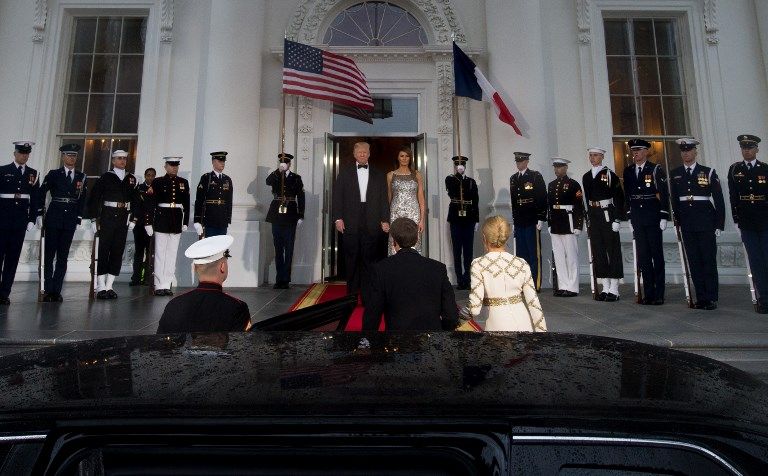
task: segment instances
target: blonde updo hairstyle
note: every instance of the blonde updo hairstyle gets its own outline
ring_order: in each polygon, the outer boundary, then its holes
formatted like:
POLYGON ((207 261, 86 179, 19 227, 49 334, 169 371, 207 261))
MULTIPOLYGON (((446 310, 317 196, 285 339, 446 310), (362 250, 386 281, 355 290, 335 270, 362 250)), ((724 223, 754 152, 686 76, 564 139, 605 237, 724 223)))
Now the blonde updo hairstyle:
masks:
POLYGON ((495 248, 500 248, 505 246, 511 234, 511 227, 508 221, 503 216, 493 216, 486 219, 482 227, 482 235, 488 245, 495 248))

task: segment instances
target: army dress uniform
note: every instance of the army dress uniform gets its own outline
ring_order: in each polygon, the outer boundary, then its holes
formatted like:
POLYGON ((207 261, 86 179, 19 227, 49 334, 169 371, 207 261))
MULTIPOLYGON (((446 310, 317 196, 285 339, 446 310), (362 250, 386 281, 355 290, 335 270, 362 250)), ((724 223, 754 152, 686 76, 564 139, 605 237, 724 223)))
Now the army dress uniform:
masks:
MULTIPOLYGON (((577 295, 579 291, 578 245, 577 236, 583 228, 584 222, 584 209, 582 189, 578 182, 566 175, 549 182, 547 192, 548 214, 547 219, 552 240, 552 246, 557 276, 557 290, 554 290, 556 296, 571 297, 577 295)), ((565 165, 570 161, 560 158, 556 158, 552 160, 555 167, 565 165)))
MULTIPOLYGON (((475 180, 462 173, 456 173, 446 177, 445 184, 450 201, 447 220, 450 228, 457 285, 459 289, 470 289, 470 271, 473 258, 474 233, 479 222, 479 191, 475 180)), ((462 156, 456 156, 452 158, 456 166, 465 166, 468 159, 462 156)))
MULTIPOLYGON (((201 176, 200 182, 197 187, 193 222, 201 224, 203 228, 205 237, 221 235, 226 235, 228 227, 231 223, 233 196, 233 183, 230 177, 222 172, 212 171, 201 176)), ((211 153, 213 159, 225 161, 227 152, 222 151, 211 153)))
POLYGON ((142 182, 136 187, 138 207, 133 213, 137 223, 141 226, 137 226, 133 229, 134 247, 133 272, 131 278, 131 285, 145 284, 148 278, 147 274, 149 273, 150 239, 143 225, 146 222, 145 213, 147 213, 147 193, 150 187, 146 182, 142 182))
MULTIPOLYGON (((39 175, 36 170, 24 164, 19 164, 15 160, 10 164, 0 167, 0 264, 2 271, 0 278, 0 304, 10 304, 9 298, 26 232, 32 229, 37 217, 41 212, 39 188, 39 175)), ((29 154, 34 144, 32 141, 18 141, 14 143, 16 153, 29 154)))
MULTIPOLYGON (((510 177, 510 191, 516 255, 522 258, 529 264, 533 281, 537 292, 541 287, 541 244, 537 226, 541 222, 546 221, 547 211, 547 187, 540 172, 525 168, 526 170, 517 172, 510 177)), ((530 153, 515 152, 515 161, 528 160, 530 153)))
MULTIPOLYGON (((747 255, 749 267, 753 277, 755 290, 757 291, 757 312, 768 314, 768 164, 760 161, 754 156, 753 160, 742 160, 731 165, 728 172, 729 195, 733 219, 739 230, 747 255)), ((761 138, 753 135, 741 134, 737 138, 742 149, 756 149, 761 138)))
MULTIPOLYGON (((275 255, 276 278, 274 288, 279 289, 287 289, 291 280, 291 269, 297 223, 304 219, 305 205, 305 193, 301 176, 292 172, 287 167, 284 171, 279 168, 266 177, 266 185, 271 187, 273 197, 267 214, 266 221, 272 224, 272 232, 275 255)), ((280 163, 289 164, 293 156, 289 154, 279 154, 280 163)))

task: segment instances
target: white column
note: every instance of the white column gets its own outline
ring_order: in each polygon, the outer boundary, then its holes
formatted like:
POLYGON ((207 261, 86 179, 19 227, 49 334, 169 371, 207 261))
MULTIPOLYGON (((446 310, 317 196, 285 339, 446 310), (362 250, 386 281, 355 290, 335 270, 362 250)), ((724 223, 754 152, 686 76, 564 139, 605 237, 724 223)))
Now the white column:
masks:
POLYGON ((762 55, 763 65, 766 76, 766 81, 768 84, 768 2, 761 0, 755 0, 754 3, 756 11, 757 31, 760 39, 760 43, 762 51, 762 55))

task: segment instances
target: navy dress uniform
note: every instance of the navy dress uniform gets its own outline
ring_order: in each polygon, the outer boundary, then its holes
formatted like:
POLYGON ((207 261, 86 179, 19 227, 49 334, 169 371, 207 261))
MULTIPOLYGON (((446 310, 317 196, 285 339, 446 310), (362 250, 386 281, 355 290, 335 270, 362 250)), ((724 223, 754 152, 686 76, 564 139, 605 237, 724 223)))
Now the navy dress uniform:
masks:
MULTIPOLYGON (((669 216, 669 194, 666 175, 661 165, 645 160, 640 162, 636 158, 635 163, 626 167, 623 176, 627 209, 627 217, 630 221, 636 243, 638 262, 643 285, 644 297, 641 303, 659 305, 664 304, 665 286, 665 266, 663 250, 662 232, 666 227, 669 216)), ((642 139, 631 139, 628 143, 633 153, 644 160, 652 144, 642 139)))
POLYGON ((305 206, 305 193, 301 176, 290 171, 290 163, 293 158, 292 154, 282 153, 278 155, 280 166, 266 177, 266 185, 271 187, 273 197, 267 214, 266 221, 272 224, 272 233, 275 252, 276 280, 273 288, 278 289, 288 289, 291 278, 292 259, 297 225, 300 225, 304 218, 305 206))
POLYGON ((134 213, 134 217, 139 225, 133 229, 134 245, 133 273, 131 279, 130 285, 133 286, 146 284, 147 276, 149 269, 148 262, 150 255, 149 251, 150 239, 143 225, 146 221, 145 216, 147 212, 147 193, 152 184, 145 182, 139 184, 136 189, 138 206, 134 213))
POLYGON ((96 299, 116 299, 118 294, 113 290, 113 284, 121 270, 123 253, 125 249, 128 231, 133 229, 137 218, 133 215, 138 206, 137 180, 135 176, 123 168, 127 159, 128 153, 122 150, 115 150, 112 155, 113 168, 101 176, 94 185, 88 200, 87 217, 93 220, 99 236, 96 299), (123 167, 117 166, 121 161, 123 167))
POLYGON ((465 169, 468 158, 463 156, 454 156, 452 159, 457 170, 455 174, 446 177, 445 184, 450 201, 447 220, 450 226, 455 270, 458 289, 470 289, 470 270, 473 257, 474 233, 477 229, 479 222, 479 191, 475 180, 465 175, 465 169))
POLYGON ((757 160, 758 145, 761 139, 755 135, 743 134, 736 137, 740 145, 743 161, 732 164, 728 172, 728 182, 731 207, 734 222, 740 230, 757 294, 757 312, 768 315, 768 164, 757 160))
MULTIPOLYGON (((226 332, 247 331, 251 326, 249 309, 246 303, 224 292, 221 286, 226 275, 221 272, 222 268, 218 267, 209 273, 199 273, 199 282, 198 287, 171 300, 166 306, 159 323, 157 334, 188 332, 226 332)), ((226 259, 230 257, 229 248, 235 239, 228 235, 219 235, 194 242, 184 253, 191 260, 197 271, 199 265, 204 266, 224 260, 223 266, 227 266, 226 259)))
POLYGON ((696 163, 696 146, 701 142, 691 138, 681 138, 676 141, 683 155, 683 165, 670 171, 671 199, 675 223, 680 226, 685 252, 690 269, 691 278, 696 292, 696 309, 716 310, 718 298, 718 277, 716 255, 717 251, 716 236, 724 229, 725 217, 725 206, 721 183, 714 169, 696 163))
POLYGON ((531 154, 523 152, 514 152, 516 162, 519 168, 524 165, 524 169, 517 172, 510 177, 510 191, 516 255, 524 259, 529 265, 536 290, 539 291, 541 287, 541 252, 540 231, 547 215, 547 188, 541 173, 527 168, 527 164, 531 154))
POLYGON ((190 191, 188 181, 177 174, 182 157, 164 157, 166 175, 155 179, 150 189, 147 193, 147 212, 145 216, 145 228, 150 236, 155 235, 154 266, 154 294, 159 296, 172 295, 171 287, 175 279, 176 261, 181 232, 186 231, 190 213, 190 191))
MULTIPOLYGON (((71 244, 75 231, 82 221, 85 212, 86 196, 86 176, 82 171, 62 166, 63 167, 49 171, 42 182, 40 203, 45 204, 46 194, 50 193, 51 200, 46 210, 43 225, 45 229, 44 264, 44 285, 45 295, 42 301, 47 302, 62 301, 61 291, 67 268, 67 262, 71 244)), ((66 144, 58 148, 63 155, 76 159, 81 148, 79 144, 66 144)))
POLYGON ((564 297, 572 297, 578 295, 579 288, 578 247, 577 238, 584 226, 584 211, 583 194, 580 184, 575 180, 567 176, 567 165, 570 161, 560 157, 554 157, 551 162, 556 169, 557 178, 549 183, 547 192, 548 212, 547 219, 552 240, 552 246, 557 276, 557 289, 553 291, 555 296, 564 297))
POLYGON ((2 271, 0 275, 0 304, 10 304, 9 298, 26 232, 32 230, 37 217, 41 212, 39 188, 39 175, 37 171, 26 165, 34 142, 28 140, 14 141, 14 161, 7 165, 0 167, 0 264, 2 271))
MULTIPOLYGON (((231 222, 233 195, 233 184, 231 178, 221 171, 214 170, 202 176, 197 187, 194 214, 194 225, 198 234, 207 237, 222 235, 226 235, 228 226, 231 222)), ((226 151, 211 152, 212 161, 220 161, 223 165, 228 154, 226 151)))
MULTIPOLYGON (((620 179, 614 172, 600 162, 583 175, 582 183, 587 212, 589 234, 595 278, 602 280, 603 291, 596 296, 596 300, 612 302, 619 300, 619 280, 624 277, 621 247, 619 232, 620 222, 626 220, 625 211, 625 198, 620 179)), ((589 155, 598 154, 604 157, 606 150, 598 147, 588 149, 589 155)))

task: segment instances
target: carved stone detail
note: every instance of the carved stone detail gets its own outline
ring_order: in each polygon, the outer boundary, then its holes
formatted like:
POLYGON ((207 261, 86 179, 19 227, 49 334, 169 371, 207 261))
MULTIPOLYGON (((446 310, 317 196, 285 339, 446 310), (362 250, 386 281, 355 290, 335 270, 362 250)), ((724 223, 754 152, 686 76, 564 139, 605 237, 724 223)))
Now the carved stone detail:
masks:
POLYGON ((717 0, 705 0, 704 7, 704 20, 706 36, 706 41, 711 45, 717 45, 719 42, 719 25, 717 19, 717 10, 718 4, 717 0))
POLYGON ((48 0, 35 0, 35 14, 33 26, 34 32, 32 38, 33 42, 44 42, 44 31, 46 26, 48 9, 48 0))
POLYGON ((172 42, 173 38, 173 33, 172 33, 174 18, 174 0, 161 0, 161 10, 160 33, 160 42, 172 42))
POLYGON ((311 150, 313 127, 312 117, 313 115, 313 99, 298 95, 297 99, 298 103, 297 105, 299 121, 298 126, 298 145, 296 153, 299 158, 304 160, 308 160, 311 154, 311 150))
POLYGON ((577 38, 579 42, 584 45, 589 45, 591 42, 591 28, 590 5, 590 0, 576 0, 577 27, 578 29, 577 38))
POLYGON ((453 134, 453 113, 452 109, 453 89, 453 70, 452 63, 447 61, 441 61, 436 63, 436 69, 438 84, 438 109, 439 119, 437 130, 439 134, 453 134))

